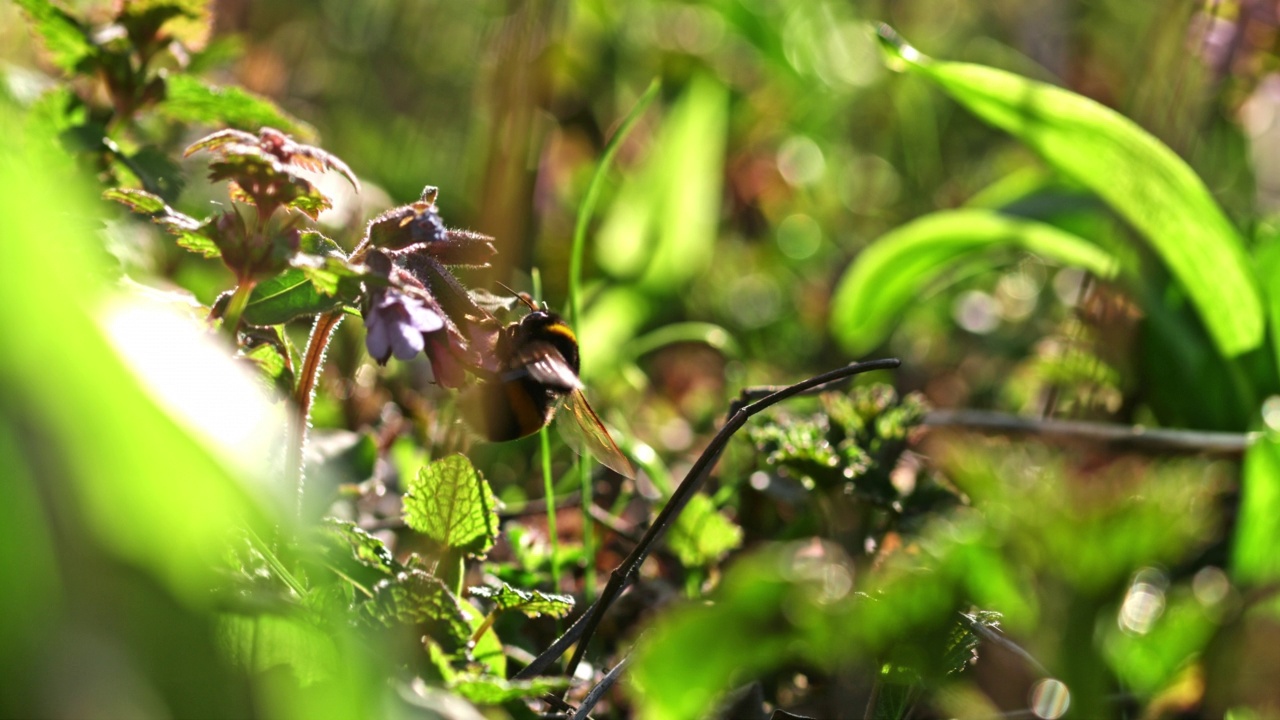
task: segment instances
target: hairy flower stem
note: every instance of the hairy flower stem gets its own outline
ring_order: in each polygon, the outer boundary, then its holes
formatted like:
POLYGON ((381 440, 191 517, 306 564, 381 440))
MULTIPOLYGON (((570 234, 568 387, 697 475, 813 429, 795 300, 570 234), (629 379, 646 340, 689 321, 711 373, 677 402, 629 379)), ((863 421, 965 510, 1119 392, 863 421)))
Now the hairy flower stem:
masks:
POLYGON ((287 475, 295 480, 297 500, 296 512, 299 523, 303 518, 303 504, 305 485, 305 471, 303 455, 310 425, 310 412, 314 398, 316 384, 323 365, 324 356, 332 334, 343 318, 343 312, 339 310, 319 315, 311 332, 298 375, 298 379, 294 394, 294 414, 291 421, 288 455, 287 475))
POLYGON ((245 279, 238 284, 223 314, 223 328, 234 338, 240 324, 241 317, 248 304, 252 291, 256 285, 256 281, 252 279, 245 279))

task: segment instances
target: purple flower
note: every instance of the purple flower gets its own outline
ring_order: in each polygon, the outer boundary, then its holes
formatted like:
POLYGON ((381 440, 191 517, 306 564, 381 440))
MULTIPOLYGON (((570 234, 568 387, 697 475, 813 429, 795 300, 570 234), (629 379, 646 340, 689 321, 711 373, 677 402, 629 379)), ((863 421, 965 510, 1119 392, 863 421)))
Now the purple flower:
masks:
POLYGON ((462 335, 447 318, 434 299, 427 295, 410 294, 393 287, 373 291, 363 315, 366 327, 366 346, 371 356, 383 366, 393 354, 400 361, 408 361, 425 350, 437 383, 450 388, 460 387, 465 381, 466 367, 474 364, 462 335))
POLYGON ((367 331, 366 346, 371 356, 380 364, 385 364, 392 355, 403 361, 410 360, 425 348, 425 334, 438 332, 446 326, 440 311, 430 307, 423 300, 392 289, 383 289, 372 294, 368 308, 363 314, 367 331))

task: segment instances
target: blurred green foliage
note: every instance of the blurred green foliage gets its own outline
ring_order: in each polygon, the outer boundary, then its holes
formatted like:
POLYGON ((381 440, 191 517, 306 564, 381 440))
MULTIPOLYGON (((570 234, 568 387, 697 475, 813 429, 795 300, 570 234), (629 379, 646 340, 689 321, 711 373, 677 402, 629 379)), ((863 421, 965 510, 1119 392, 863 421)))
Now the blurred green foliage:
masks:
MULTIPOLYGON (((596 716, 699 717, 778 708, 816 717, 975 717, 1028 711, 1039 717, 1275 717, 1280 461, 1280 285, 1275 114, 1280 108, 1275 9, 1258 0, 1168 3, 983 0, 523 2, 18 2, 0 7, 0 209, 8 250, 0 281, 0 324, 10 336, 0 360, 0 461, 9 472, 0 487, 0 716, 473 717, 528 717, 555 692, 575 704, 633 649, 621 691, 606 692, 596 716), (285 417, 305 380, 305 332, 317 313, 350 312, 374 280, 353 252, 370 217, 421 197, 424 184, 441 187, 436 206, 448 223, 495 236, 493 267, 459 270, 468 287, 537 287, 553 307, 574 306, 589 393, 643 473, 636 482, 591 482, 597 518, 551 508, 560 537, 549 538, 532 443, 476 446, 421 360, 376 369, 355 320, 334 332, 315 393, 303 519, 278 450, 290 442, 285 417), (624 555, 684 474, 740 385, 788 380, 886 352, 905 359, 896 387, 862 386, 772 415, 726 454, 721 472, 688 505, 594 644, 582 677, 510 678, 554 638, 554 624, 624 555), (1242 459, 1140 457, 1106 446, 984 440, 927 429, 930 405, 1232 433, 1251 445, 1242 459), (288 147, 353 180, 307 174, 252 144, 223 155, 181 158, 181 149, 214 129, 289 132, 288 147), (253 193, 247 178, 289 182, 287 196, 253 193), (230 316, 234 349, 199 324, 230 316), (296 208, 275 226, 240 209, 296 208), (581 287, 572 276, 574 244, 588 237, 581 287), (270 239, 249 250, 226 239, 270 239)), ((547 483, 562 496, 578 486, 572 455, 557 449, 547 483)))

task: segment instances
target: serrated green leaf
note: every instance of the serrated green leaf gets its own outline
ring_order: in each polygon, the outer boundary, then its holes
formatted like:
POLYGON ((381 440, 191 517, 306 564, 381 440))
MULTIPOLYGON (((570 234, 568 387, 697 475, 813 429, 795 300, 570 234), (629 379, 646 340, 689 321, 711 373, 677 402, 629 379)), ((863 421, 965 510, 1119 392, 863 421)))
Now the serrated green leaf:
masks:
POLYGON ((349 548, 352 557, 362 565, 384 573, 391 573, 397 569, 398 565, 383 542, 357 526, 352 522, 330 517, 325 519, 322 526, 323 531, 349 548))
POLYGON ((301 232, 298 251, 291 264, 302 271, 312 282, 320 293, 331 296, 336 294, 348 303, 354 303, 361 291, 361 285, 368 278, 366 273, 347 262, 347 255, 335 241, 314 230, 301 232))
POLYGON ((478 675, 471 673, 462 673, 455 677, 449 689, 471 702, 482 705, 499 705, 515 700, 539 697, 548 693, 562 693, 569 685, 568 678, 538 677, 525 680, 507 680, 499 677, 478 675))
POLYGON ((16 0, 17 4, 29 15, 35 30, 41 38, 55 65, 64 71, 71 72, 82 61, 96 54, 97 50, 90 37, 87 28, 76 18, 47 0, 16 0))
POLYGON ((943 671, 947 674, 958 674, 978 659, 978 651, 981 641, 974 626, 998 632, 1001 617, 1001 613, 989 611, 976 611, 957 623, 950 633, 943 655, 943 671))
POLYGON ((409 569, 378 583, 373 588, 374 598, 360 605, 362 616, 367 621, 386 627, 425 625, 430 637, 439 642, 446 652, 453 654, 466 647, 470 634, 470 625, 457 599, 439 579, 419 569, 409 569))
POLYGON ((155 40, 166 41, 171 38, 176 38, 189 48, 203 46, 211 30, 212 18, 209 0, 133 0, 125 6, 125 12, 119 16, 118 21, 129 30, 129 34, 135 44, 142 47, 155 40))
POLYGON ((209 179, 214 182, 226 180, 230 183, 229 194, 233 201, 257 205, 261 211, 265 207, 273 208, 282 206, 298 210, 315 220, 319 213, 331 206, 330 202, 310 180, 302 174, 301 169, 284 162, 257 146, 233 145, 230 150, 225 150, 220 157, 209 164, 209 179))
MULTIPOLYGON (((1221 352, 1230 358, 1258 347, 1264 336, 1264 316, 1257 280, 1249 266, 1243 240, 1196 173, 1168 147, 1128 118, 1086 97, 991 67, 931 60, 906 44, 892 30, 882 26, 880 36, 890 60, 933 82, 983 120, 1011 134, 1038 152, 1053 168, 1096 193, 1144 236, 1189 296, 1221 352)), ((846 345, 861 346, 847 327, 840 330, 846 345)), ((859 319, 846 310, 842 323, 856 323, 859 319)))
POLYGON ((176 242, 178 246, 195 253, 199 254, 208 259, 221 258, 221 250, 213 240, 207 236, 197 232, 182 232, 177 234, 176 242))
POLYGON ((411 480, 403 499, 405 520, 409 526, 445 547, 461 551, 471 556, 481 557, 491 548, 498 531, 497 502, 488 483, 464 455, 452 455, 429 463, 411 480))
POLYGON ((243 357, 255 365, 266 377, 277 391, 287 393, 291 387, 292 374, 288 372, 289 368, 279 350, 271 345, 267 344, 262 344, 244 353, 243 357))
POLYGON ((847 352, 861 356, 883 342, 899 321, 903 312, 958 264, 979 254, 1017 250, 1032 252, 1054 262, 1086 269, 1101 277, 1113 277, 1119 269, 1117 260, 1099 247, 1075 235, 1043 223, 1010 217, 986 210, 959 210, 935 213, 898 227, 882 236, 861 252, 840 280, 833 295, 830 325, 833 335, 847 352))
POLYGON ((166 204, 162 198, 146 191, 128 188, 114 188, 103 192, 103 198, 123 204, 135 212, 148 215, 154 222, 176 237, 176 245, 200 254, 207 258, 221 257, 221 252, 215 242, 207 233, 208 222, 202 222, 174 210, 166 204))
POLYGON ((104 191, 102 197, 123 204, 134 212, 151 215, 165 212, 169 209, 164 200, 156 195, 140 190, 125 188, 114 188, 104 191))
POLYGON ((667 535, 667 545, 680 559, 684 565, 692 567, 706 567, 720 561, 729 551, 741 546, 743 530, 721 512, 717 511, 710 497, 699 494, 694 494, 667 535))
POLYGON ((477 586, 469 589, 471 596, 491 601, 499 611, 518 610, 532 618, 545 614, 557 618, 566 616, 574 608, 574 599, 570 595, 544 593, 537 590, 524 590, 516 588, 504 582, 500 588, 477 586))
POLYGON ((157 105, 157 110, 169 118, 183 122, 223 125, 248 131, 264 126, 275 127, 304 138, 312 138, 316 135, 313 128, 286 113, 270 101, 235 87, 216 87, 190 75, 174 74, 168 78, 166 99, 157 105))
POLYGON ((303 270, 296 268, 290 268, 257 284, 251 294, 249 302, 242 316, 242 321, 253 325, 264 326, 278 325, 300 317, 314 315, 334 309, 342 304, 341 298, 321 294, 303 270))

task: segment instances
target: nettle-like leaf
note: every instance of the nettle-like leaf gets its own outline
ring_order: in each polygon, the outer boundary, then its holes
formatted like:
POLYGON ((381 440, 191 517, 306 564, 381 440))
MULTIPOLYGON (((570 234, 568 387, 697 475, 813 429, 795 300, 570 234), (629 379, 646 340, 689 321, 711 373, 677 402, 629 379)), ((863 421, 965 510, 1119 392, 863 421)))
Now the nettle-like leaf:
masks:
POLYGON ((179 41, 187 48, 203 47, 208 39, 212 24, 211 9, 209 0, 133 0, 126 4, 117 21, 128 30, 129 36, 137 47, 144 47, 159 42, 167 42, 174 39, 179 41))
POLYGON ((713 501, 705 495, 697 494, 691 497, 688 503, 667 535, 667 545, 679 558, 684 565, 691 567, 706 567, 717 563, 730 551, 740 546, 742 541, 742 529, 726 516, 715 508, 713 501))
POLYGON ((889 476, 907 445, 908 433, 921 422, 927 409, 921 397, 913 394, 899 401, 893 389, 885 384, 856 389, 848 394, 828 393, 821 396, 824 413, 808 419, 771 422, 752 429, 749 434, 759 450, 765 454, 766 462, 788 475, 809 481, 819 488, 847 488, 850 482, 865 497, 887 506, 901 499, 889 476))
POLYGON ((468 589, 471 596, 493 602, 497 611, 518 610, 531 618, 538 617, 544 614, 559 618, 567 615, 574 608, 574 599, 569 595, 545 593, 537 590, 525 590, 516 588, 504 582, 501 587, 477 586, 468 589))
POLYGON ((17 4, 29 15, 35 32, 39 35, 54 64, 60 69, 66 72, 72 72, 84 61, 92 57, 98 52, 92 40, 88 28, 76 18, 47 0, 16 0, 17 4))
POLYGON ((330 239, 315 231, 304 231, 299 236, 299 253, 292 258, 290 268, 257 284, 252 292, 242 318, 245 323, 261 326, 278 325, 300 317, 310 316, 329 311, 346 304, 354 304, 361 292, 361 283, 369 279, 362 268, 350 265, 341 249, 330 239))
POLYGON ((401 566, 394 559, 391 553, 383 542, 362 529, 352 522, 330 517, 325 519, 321 528, 322 533, 348 549, 351 559, 363 566, 385 574, 390 574, 399 570, 401 566))
POLYGON ((488 483, 464 455, 452 455, 433 462, 421 469, 416 477, 410 481, 403 499, 405 520, 409 527, 427 536, 444 547, 460 551, 472 557, 483 557, 492 546, 498 531, 497 501, 488 483))
POLYGON ((236 145, 224 149, 223 157, 210 163, 209 179, 214 182, 229 180, 229 193, 233 201, 256 205, 261 213, 267 214, 276 207, 295 209, 315 220, 321 212, 332 206, 330 200, 296 169, 282 162, 270 154, 254 146, 236 145))
POLYGON ((229 129, 215 132, 191 144, 184 152, 184 157, 203 150, 229 154, 235 154, 242 151, 238 147, 253 147, 272 156, 284 164, 298 167, 315 172, 330 170, 341 174, 357 192, 360 188, 358 180, 348 166, 336 156, 318 147, 297 142, 284 133, 271 127, 261 127, 256 135, 241 130, 229 129))
POLYGON ((157 111, 168 118, 181 122, 231 126, 244 129, 266 126, 281 128, 292 134, 308 138, 316 136, 314 128, 286 113, 271 101, 236 87, 217 87, 191 75, 179 73, 168 76, 164 101, 157 105, 157 111))
POLYGON ((241 321, 252 325, 267 326, 282 324, 297 318, 326 312, 340 306, 343 302, 340 298, 323 295, 316 290, 314 284, 302 269, 290 268, 257 284, 252 292, 241 321))
POLYGON ((374 597, 360 605, 362 616, 368 622, 390 628, 401 626, 426 626, 427 633, 452 655, 466 647, 471 631, 467 618, 456 597, 439 579, 420 569, 414 568, 397 573, 394 577, 380 581, 372 589, 374 597))
POLYGON ((174 210, 159 196, 142 190, 126 188, 114 188, 103 192, 103 198, 123 204, 135 213, 146 215, 155 223, 176 237, 179 246, 200 254, 207 258, 215 258, 220 256, 221 252, 211 234, 211 221, 201 221, 174 210))
POLYGON ((281 351, 277 346, 267 343, 263 343, 243 351, 241 356, 254 365, 261 371, 274 390, 282 396, 287 396, 293 386, 293 373, 281 351))
POLYGON ((449 689, 473 703, 484 705, 500 705, 511 701, 541 697, 548 693, 561 693, 569 687, 569 678, 539 677, 521 680, 509 680, 494 676, 465 672, 459 674, 449 689))
POLYGON ((965 614, 952 630, 943 656, 943 669, 945 673, 953 675, 961 673, 970 665, 978 661, 978 651, 982 641, 979 631, 985 630, 994 633, 1000 632, 1001 612, 978 610, 972 613, 965 614))
MULTIPOLYGON (((798 478, 807 478, 818 486, 824 486, 844 481, 841 453, 829 442, 826 425, 815 420, 793 420, 780 423, 769 423, 752 429, 749 434, 759 450, 765 454, 767 464, 785 468, 792 475, 798 478)), ((864 458, 858 458, 854 469, 863 469, 866 463, 864 458)))
POLYGON ((429 661, 443 681, 447 689, 474 703, 482 705, 500 705, 511 701, 539 697, 548 693, 560 693, 569 687, 569 678, 541 676, 522 680, 508 680, 498 676, 483 674, 472 669, 458 670, 454 668, 447 653, 436 643, 428 638, 425 643, 429 661))

